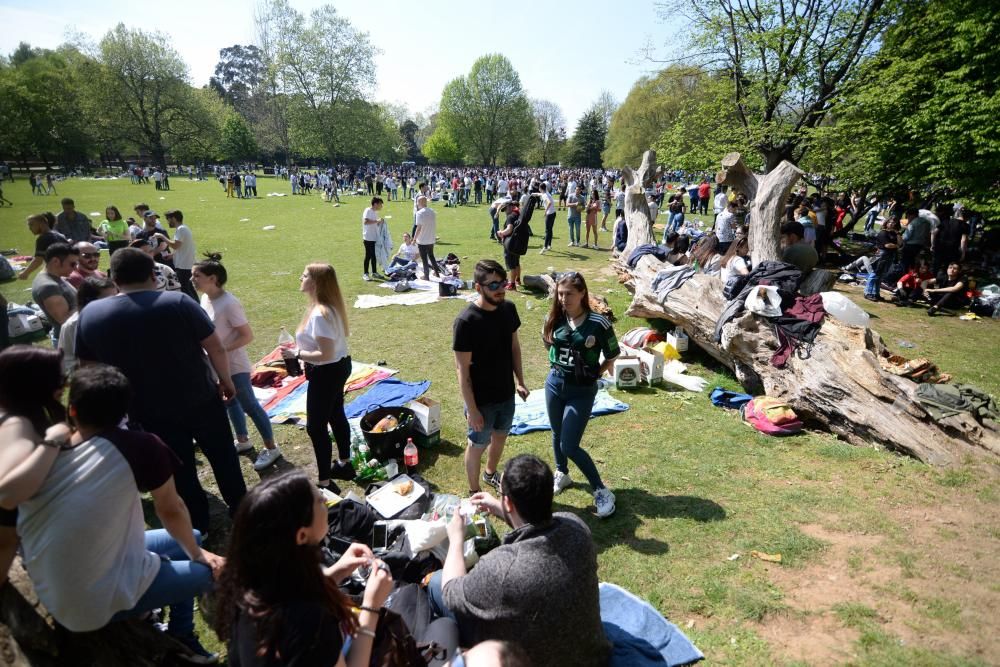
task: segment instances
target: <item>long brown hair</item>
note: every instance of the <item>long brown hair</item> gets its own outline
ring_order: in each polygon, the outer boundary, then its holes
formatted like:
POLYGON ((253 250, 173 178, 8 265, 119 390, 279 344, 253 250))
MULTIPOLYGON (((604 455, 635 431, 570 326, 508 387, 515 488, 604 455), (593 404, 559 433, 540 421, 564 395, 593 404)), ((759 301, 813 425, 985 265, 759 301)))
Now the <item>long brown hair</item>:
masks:
POLYGON ((351 608, 351 602, 330 578, 323 575, 320 545, 298 544, 296 538, 299 529, 312 525, 315 506, 313 485, 303 471, 295 470, 266 480, 252 489, 242 500, 235 516, 225 565, 218 584, 218 613, 215 620, 215 630, 224 642, 230 638, 241 612, 249 617, 256 630, 257 655, 274 660, 282 633, 292 630, 285 627, 284 616, 288 604, 314 600, 340 622, 342 628, 353 634, 357 627, 357 620, 351 608))
POLYGON ((28 345, 14 345, 0 353, 0 409, 8 414, 25 418, 30 422, 38 435, 43 436, 48 427, 66 419, 66 412, 61 402, 55 397, 55 393, 64 385, 62 351, 28 345))
MULTIPOLYGON (((349 336, 349 327, 346 308, 335 270, 330 264, 318 263, 310 263, 305 269, 314 285, 314 304, 322 309, 324 317, 329 319, 330 311, 336 312, 340 319, 345 336, 349 336)), ((301 333, 307 322, 312 311, 312 306, 306 312, 298 328, 301 333)))
POLYGON ((727 267, 732 259, 736 256, 744 257, 748 255, 749 249, 748 237, 742 236, 732 242, 720 263, 720 267, 727 267))
POLYGON ((568 285, 577 291, 583 293, 581 305, 585 312, 589 315, 591 311, 589 300, 589 290, 583 277, 578 271, 562 275, 556 283, 552 306, 543 327, 543 340, 547 343, 552 343, 552 334, 554 330, 562 321, 565 316, 565 312, 558 298, 558 290, 560 286, 568 285))

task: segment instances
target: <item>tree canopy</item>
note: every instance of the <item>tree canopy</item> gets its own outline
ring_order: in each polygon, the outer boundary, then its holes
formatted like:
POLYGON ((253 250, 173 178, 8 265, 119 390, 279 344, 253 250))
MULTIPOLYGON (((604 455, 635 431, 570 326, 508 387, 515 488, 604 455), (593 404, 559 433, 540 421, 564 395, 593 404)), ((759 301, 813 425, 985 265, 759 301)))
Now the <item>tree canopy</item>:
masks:
POLYGON ((476 60, 467 76, 458 77, 447 84, 442 93, 439 121, 463 152, 475 162, 482 164, 496 165, 499 156, 521 155, 534 134, 530 103, 521 85, 520 77, 508 59, 498 54, 490 54, 476 60))

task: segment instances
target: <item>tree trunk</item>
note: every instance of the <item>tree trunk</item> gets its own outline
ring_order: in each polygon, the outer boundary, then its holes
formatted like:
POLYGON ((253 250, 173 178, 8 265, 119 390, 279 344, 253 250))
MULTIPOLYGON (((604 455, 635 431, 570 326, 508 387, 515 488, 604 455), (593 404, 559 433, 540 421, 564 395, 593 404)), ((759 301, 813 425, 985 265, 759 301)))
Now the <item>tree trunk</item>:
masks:
MULTIPOLYGON (((792 356, 782 370, 769 364, 779 345, 770 322, 748 312, 725 325, 720 343, 714 341, 714 328, 726 304, 719 278, 697 273, 661 302, 651 288, 652 279, 665 264, 646 254, 632 270, 624 264, 617 266, 634 298, 626 314, 633 317, 662 318, 683 327, 694 344, 731 369, 747 389, 786 400, 808 425, 831 432, 858 446, 877 445, 909 455, 928 463, 943 465, 959 462, 968 454, 986 451, 1000 456, 1000 430, 978 424, 969 416, 958 416, 935 422, 914 398, 917 384, 884 371, 878 361, 888 353, 879 335, 871 329, 847 326, 827 316, 810 350, 792 356)), ((751 235, 762 249, 777 248, 777 224, 772 214, 781 208, 799 170, 785 163, 766 176, 753 176, 735 155, 725 157, 720 182, 750 189, 755 188, 756 198, 752 202, 751 235)), ((630 238, 650 234, 648 219, 639 207, 629 210, 627 197, 626 212, 630 238)), ((819 291, 828 289, 833 273, 815 270, 803 283, 803 289, 819 291)), ((754 256, 754 263, 769 257, 754 256)), ((631 254, 627 248, 622 261, 631 254)))

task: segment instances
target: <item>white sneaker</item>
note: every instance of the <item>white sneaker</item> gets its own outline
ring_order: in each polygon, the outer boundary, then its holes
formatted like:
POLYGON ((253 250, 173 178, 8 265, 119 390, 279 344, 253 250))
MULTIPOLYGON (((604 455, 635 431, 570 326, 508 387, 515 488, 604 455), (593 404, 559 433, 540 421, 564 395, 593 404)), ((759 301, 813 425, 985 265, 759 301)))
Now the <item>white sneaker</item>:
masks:
POLYGON ((249 441, 244 442, 234 441, 234 446, 238 454, 239 453, 245 453, 254 449, 253 444, 249 441))
POLYGON ((274 464, 282 455, 280 449, 276 446, 272 449, 265 448, 261 450, 253 466, 255 470, 260 471, 264 470, 274 464))
POLYGON ((615 512, 615 496, 609 489, 604 488, 594 492, 594 500, 596 508, 596 515, 600 518, 605 518, 611 515, 615 512))
POLYGON ((557 495, 573 484, 569 474, 556 470, 554 476, 554 483, 553 487, 554 495, 557 495))
POLYGON ((566 245, 569 247, 574 247, 576 244, 574 242, 570 242, 566 245))
POLYGON ((362 280, 365 281, 371 281, 371 278, 368 273, 364 273, 362 276, 362 280))
POLYGON ((548 249, 544 247, 540 249, 539 252, 540 255, 544 255, 546 252, 547 250, 548 249))

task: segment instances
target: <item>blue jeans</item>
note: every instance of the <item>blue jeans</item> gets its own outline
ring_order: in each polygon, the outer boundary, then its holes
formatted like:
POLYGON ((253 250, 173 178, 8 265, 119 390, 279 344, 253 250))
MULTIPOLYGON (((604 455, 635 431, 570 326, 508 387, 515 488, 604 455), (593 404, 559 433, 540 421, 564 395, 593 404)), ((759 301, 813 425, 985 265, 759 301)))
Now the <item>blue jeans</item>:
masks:
MULTIPOLYGON (((157 575, 132 609, 119 612, 112 617, 113 622, 140 615, 153 609, 170 606, 168 629, 170 634, 181 637, 190 636, 194 631, 193 612, 193 602, 195 597, 211 589, 213 584, 212 570, 204 564, 190 561, 178 543, 163 529, 145 531, 145 549, 161 556, 161 563, 157 575)), ((201 545, 201 535, 197 530, 193 532, 197 543, 201 545)))
POLYGON ((491 207, 489 214, 492 222, 491 225, 490 239, 496 239, 496 235, 499 230, 499 221, 498 216, 491 207))
POLYGON ((864 229, 864 233, 867 234, 873 230, 879 212, 877 206, 868 212, 865 223, 864 229))
POLYGON ((579 215, 574 217, 569 217, 568 220, 570 242, 579 244, 580 240, 581 225, 582 219, 579 215))
POLYGON ((664 239, 669 231, 677 231, 684 222, 684 212, 678 212, 674 213, 670 212, 668 218, 668 223, 664 232, 664 239))
POLYGON ((237 437, 242 439, 248 436, 246 417, 248 414, 265 442, 273 442, 273 429, 266 413, 255 397, 250 379, 250 372, 233 374, 231 377, 237 392, 235 397, 226 404, 227 411, 237 437))
POLYGON ((605 487, 590 455, 580 447, 581 440, 592 410, 597 391, 597 384, 579 385, 551 371, 546 379, 545 388, 546 406, 552 430, 553 449, 557 470, 568 474, 568 460, 572 460, 582 472, 595 491, 605 487))

